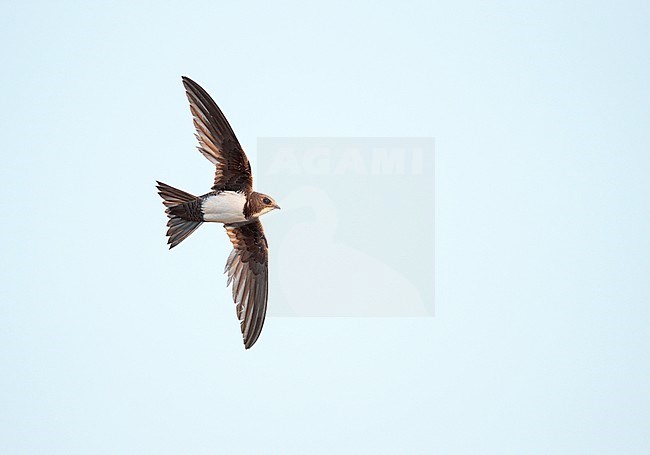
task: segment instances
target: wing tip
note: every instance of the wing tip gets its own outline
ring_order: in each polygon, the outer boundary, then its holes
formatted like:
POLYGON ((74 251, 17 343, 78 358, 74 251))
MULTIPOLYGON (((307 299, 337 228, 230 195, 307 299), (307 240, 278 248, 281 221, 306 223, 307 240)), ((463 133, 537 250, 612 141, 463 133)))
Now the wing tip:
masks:
POLYGON ((189 77, 187 76, 181 76, 181 79, 186 91, 191 92, 189 91, 193 92, 197 90, 197 87, 200 87, 199 84, 189 77))
POLYGON ((258 338, 259 337, 254 337, 248 340, 244 339, 244 344, 245 350, 248 350, 252 348, 255 344, 258 338))
POLYGON ((184 86, 186 93, 186 94, 190 100, 191 102, 190 93, 194 92, 194 87, 199 85, 190 78, 186 76, 181 76, 183 86, 184 86))

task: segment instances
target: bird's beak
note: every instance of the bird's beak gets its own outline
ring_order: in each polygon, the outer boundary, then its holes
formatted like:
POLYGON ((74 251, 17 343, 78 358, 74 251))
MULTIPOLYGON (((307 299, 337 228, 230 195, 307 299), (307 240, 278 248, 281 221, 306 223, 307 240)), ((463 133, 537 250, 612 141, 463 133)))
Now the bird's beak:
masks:
POLYGON ((278 205, 276 204, 275 203, 274 208, 279 210, 282 208, 278 205))

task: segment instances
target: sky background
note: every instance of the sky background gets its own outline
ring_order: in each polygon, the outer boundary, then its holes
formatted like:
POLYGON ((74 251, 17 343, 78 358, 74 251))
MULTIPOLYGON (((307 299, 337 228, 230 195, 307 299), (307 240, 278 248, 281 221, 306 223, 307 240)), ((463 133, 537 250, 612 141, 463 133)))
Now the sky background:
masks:
MULTIPOLYGON (((649 2, 463 1, 449 2, 238 2, 3 2, 0 18, 0 114, 2 223, 0 227, 0 452, 8 454, 258 453, 650 454, 650 366, 648 362, 650 309, 650 152, 650 6, 649 2), (435 223, 436 315, 432 318, 269 318, 258 345, 245 352, 221 269, 231 247, 218 226, 204 226, 172 253, 165 248, 165 217, 153 184, 157 178, 196 193, 207 191, 213 171, 195 147, 180 75, 189 75, 208 88, 230 119, 255 168, 258 137, 436 137, 435 223)), ((264 223, 272 246, 279 212, 264 223)), ((415 236, 428 226, 402 226, 415 236)), ((325 280, 313 293, 338 286, 325 280)))

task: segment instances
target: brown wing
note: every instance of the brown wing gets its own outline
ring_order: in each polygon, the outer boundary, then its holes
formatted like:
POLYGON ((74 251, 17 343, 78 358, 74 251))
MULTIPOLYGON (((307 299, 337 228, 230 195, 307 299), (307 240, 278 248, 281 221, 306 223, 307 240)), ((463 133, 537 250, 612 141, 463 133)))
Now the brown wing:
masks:
POLYGON ((196 136, 199 142, 198 150, 216 166, 216 174, 212 190, 242 191, 248 195, 252 190, 252 176, 250 164, 229 123, 217 105, 202 87, 187 77, 182 77, 183 82, 190 105, 196 132, 196 136))
POLYGON ((248 224, 237 226, 224 225, 234 247, 226 263, 225 271, 228 275, 228 284, 232 284, 232 291, 238 317, 241 322, 241 327, 245 348, 249 349, 257 340, 260 334, 264 323, 267 306, 268 292, 268 246, 261 223, 257 220, 248 224))

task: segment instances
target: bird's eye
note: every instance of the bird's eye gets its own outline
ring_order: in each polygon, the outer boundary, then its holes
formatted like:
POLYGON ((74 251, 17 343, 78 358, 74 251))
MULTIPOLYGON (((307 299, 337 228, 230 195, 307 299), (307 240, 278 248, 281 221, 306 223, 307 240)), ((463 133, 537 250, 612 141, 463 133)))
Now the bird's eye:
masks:
POLYGON ((268 198, 264 198, 263 201, 264 204, 270 204, 271 202, 272 201, 268 198))

